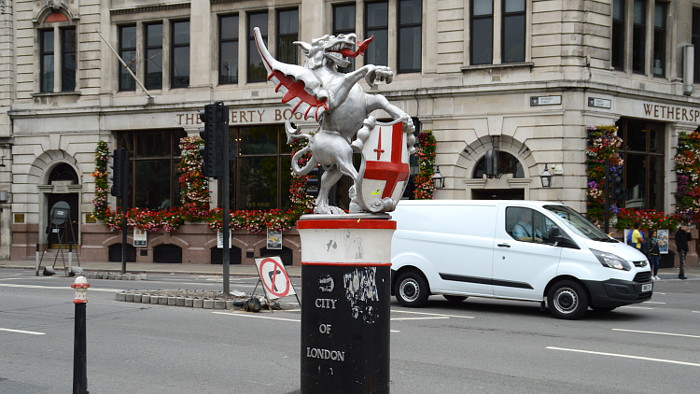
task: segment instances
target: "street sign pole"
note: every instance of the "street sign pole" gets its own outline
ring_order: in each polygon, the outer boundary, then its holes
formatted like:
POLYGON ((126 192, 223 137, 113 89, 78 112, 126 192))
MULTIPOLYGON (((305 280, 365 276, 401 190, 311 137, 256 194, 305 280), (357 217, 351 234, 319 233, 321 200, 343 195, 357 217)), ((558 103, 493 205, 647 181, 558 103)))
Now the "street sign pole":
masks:
POLYGON ((229 121, 228 107, 223 105, 223 103, 217 103, 220 112, 218 118, 220 120, 215 127, 221 128, 218 134, 222 137, 220 142, 222 148, 220 151, 222 155, 220 163, 222 167, 222 187, 223 189, 222 198, 223 222, 222 220, 223 240, 223 249, 222 253, 223 265, 223 291, 226 296, 230 293, 230 226, 229 221, 230 185, 229 136, 228 119, 229 121))

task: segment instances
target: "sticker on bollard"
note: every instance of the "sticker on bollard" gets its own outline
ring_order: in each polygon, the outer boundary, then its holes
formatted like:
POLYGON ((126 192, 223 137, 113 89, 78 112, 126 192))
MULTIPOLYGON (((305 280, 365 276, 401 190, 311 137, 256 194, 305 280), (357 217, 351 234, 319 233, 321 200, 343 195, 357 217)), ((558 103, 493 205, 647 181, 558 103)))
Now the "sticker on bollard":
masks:
POLYGON ((389 309, 390 295, 390 266, 326 265, 302 265, 303 294, 302 305, 302 336, 301 385, 303 393, 362 393, 366 392, 385 393, 389 391, 390 347, 389 333, 390 327, 389 309))

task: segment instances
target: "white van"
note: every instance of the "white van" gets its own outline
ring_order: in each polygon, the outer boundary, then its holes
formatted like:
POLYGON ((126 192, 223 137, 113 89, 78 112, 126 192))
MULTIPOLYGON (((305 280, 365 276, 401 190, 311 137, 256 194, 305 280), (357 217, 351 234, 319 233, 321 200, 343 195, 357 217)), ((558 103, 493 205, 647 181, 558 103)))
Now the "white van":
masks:
POLYGON ((398 226, 392 240, 392 293, 401 305, 415 307, 424 305, 431 294, 442 294, 448 301, 459 302, 471 296, 540 302, 557 318, 574 319, 581 318, 589 307, 601 311, 610 311, 619 306, 647 301, 652 297, 653 286, 649 262, 641 252, 608 236, 576 211, 560 203, 527 201, 451 200, 402 200, 391 214, 398 226))

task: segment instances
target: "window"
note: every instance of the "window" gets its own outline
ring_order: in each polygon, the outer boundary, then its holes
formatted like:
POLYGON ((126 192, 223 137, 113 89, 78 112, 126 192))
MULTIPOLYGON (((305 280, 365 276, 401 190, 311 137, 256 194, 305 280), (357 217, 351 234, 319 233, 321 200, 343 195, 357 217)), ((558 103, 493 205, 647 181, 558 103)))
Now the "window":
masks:
POLYGON ((472 0, 471 13, 471 26, 470 35, 471 51, 470 55, 471 59, 471 64, 491 64, 493 61, 493 0, 472 0))
MULTIPOLYGON (((355 33, 355 4, 345 4, 343 5, 334 5, 333 10, 333 35, 346 34, 355 33)), ((345 73, 352 71, 355 67, 355 59, 350 59, 350 63, 347 67, 341 68, 338 71, 345 73)))
POLYGON ((59 26, 60 23, 68 22, 67 16, 57 12, 48 16, 43 23, 55 23, 54 27, 38 29, 39 53, 39 91, 44 93, 57 92, 71 92, 76 90, 77 50, 77 38, 75 26, 59 26))
POLYGON ((53 92, 54 88, 54 31, 53 30, 40 30, 40 41, 41 49, 40 47, 41 69, 41 81, 40 92, 53 92))
POLYGON ((365 54, 365 63, 371 64, 388 66, 387 58, 388 54, 388 4, 386 1, 366 3, 365 8, 365 31, 364 38, 375 36, 365 54))
MULTIPOLYGON (((136 73, 136 28, 135 24, 130 26, 119 26, 119 55, 133 73, 136 73)), ((136 86, 135 81, 121 63, 118 64, 119 74, 119 91, 134 91, 136 86)))
POLYGON ((555 226, 553 222, 541 213, 529 208, 517 207, 506 207, 506 231, 513 239, 525 242, 538 243, 544 243, 548 235, 551 228, 555 226))
POLYGON ((625 5, 625 0, 613 0, 612 20, 612 31, 611 64, 614 69, 623 70, 625 63, 624 61, 625 57, 625 14, 626 10, 625 5))
POLYGON ((132 176, 132 189, 130 193, 130 206, 143 208, 158 209, 170 207, 179 204, 179 188, 177 167, 180 157, 179 140, 187 135, 183 130, 155 130, 120 132, 116 133, 117 147, 128 149, 130 156, 130 172, 132 176))
POLYGON ((692 17, 692 43, 695 49, 694 54, 694 83, 700 83, 700 8, 693 8, 692 17))
POLYGON ((663 123, 651 122, 624 118, 617 122, 623 142, 620 153, 624 161, 623 176, 623 182, 626 194, 623 200, 618 202, 618 206, 628 208, 664 210, 664 186, 664 147, 665 127, 663 123))
POLYGON ((422 30, 421 26, 422 18, 422 9, 420 0, 399 0, 398 25, 398 73, 420 72, 422 59, 422 30))
POLYGON ((263 82, 267 80, 267 72, 255 43, 254 32, 254 27, 259 27, 263 41, 267 42, 268 36, 268 12, 261 12, 257 13, 252 13, 248 15, 248 57, 247 82, 263 82))
POLYGON ((503 174, 512 174, 514 178, 524 178, 524 170, 522 165, 517 158, 509 153, 501 151, 496 151, 497 153, 492 159, 494 164, 493 172, 495 173, 489 175, 487 172, 487 161, 489 157, 486 155, 480 159, 474 167, 473 178, 481 179, 485 174, 489 177, 496 177, 500 178, 503 174))
POLYGON ((652 69, 653 71, 653 75, 663 77, 665 76, 665 64, 666 58, 665 54, 666 50, 666 15, 667 3, 655 3, 654 21, 654 34, 653 59, 652 69))
POLYGON ((646 0, 634 0, 634 12, 633 35, 632 39, 633 43, 632 58, 632 70, 636 73, 645 73, 645 61, 646 39, 646 0))
POLYGON ((502 28, 503 28, 502 41, 502 53, 504 63, 521 62, 525 60, 525 44, 524 40, 525 34, 525 0, 504 0, 504 10, 502 28))
POLYGON ((261 210, 274 209, 285 209, 290 207, 289 190, 291 183, 291 147, 287 144, 283 125, 262 125, 231 128, 231 137, 237 141, 238 155, 236 161, 231 164, 233 168, 230 195, 234 198, 230 206, 240 210, 249 209, 261 210))
POLYGON ((181 88, 189 86, 190 48, 190 25, 189 21, 178 21, 172 23, 171 56, 171 88, 181 88))
POLYGON ((219 84, 232 84, 238 82, 238 60, 239 38, 239 19, 238 15, 228 15, 219 17, 219 84))
POLYGON ((163 55, 163 27, 162 23, 146 24, 145 31, 145 86, 148 89, 161 89, 162 85, 163 65, 162 61, 163 55))
POLYGON ((277 43, 276 47, 277 53, 276 59, 285 63, 294 64, 298 64, 298 47, 292 43, 298 40, 298 9, 291 9, 289 10, 283 10, 278 12, 277 25, 277 43))

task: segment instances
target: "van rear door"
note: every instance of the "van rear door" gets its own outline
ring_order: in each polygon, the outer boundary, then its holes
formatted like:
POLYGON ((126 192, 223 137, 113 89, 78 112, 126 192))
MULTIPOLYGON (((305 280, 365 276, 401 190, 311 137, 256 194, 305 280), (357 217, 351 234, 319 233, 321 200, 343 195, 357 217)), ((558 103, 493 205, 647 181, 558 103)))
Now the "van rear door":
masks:
POLYGON ((499 210, 499 218, 494 239, 494 256, 492 281, 494 296, 532 300, 541 300, 544 288, 549 279, 555 276, 561 256, 561 248, 548 243, 546 238, 550 228, 556 224, 539 211, 531 207, 502 204, 499 210))

